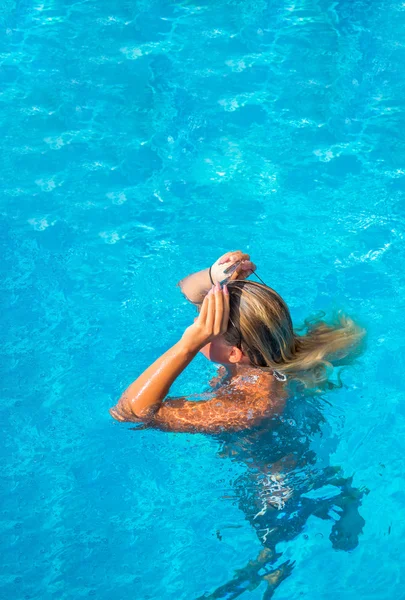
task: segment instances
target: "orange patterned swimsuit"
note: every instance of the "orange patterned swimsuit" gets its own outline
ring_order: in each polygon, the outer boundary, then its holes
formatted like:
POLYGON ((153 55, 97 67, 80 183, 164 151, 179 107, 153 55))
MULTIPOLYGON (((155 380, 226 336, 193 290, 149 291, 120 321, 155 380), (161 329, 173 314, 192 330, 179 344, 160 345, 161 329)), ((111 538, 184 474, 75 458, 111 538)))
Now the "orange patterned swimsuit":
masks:
POLYGON ((224 431, 239 431, 252 428, 264 421, 271 419, 282 412, 285 402, 285 395, 282 391, 282 386, 268 373, 252 368, 243 376, 239 375, 209 394, 210 399, 199 401, 191 401, 184 398, 169 399, 151 409, 146 418, 137 418, 130 409, 128 401, 125 397, 110 411, 113 417, 121 421, 129 421, 143 423, 145 427, 155 428, 167 431, 180 432, 220 433, 224 431))

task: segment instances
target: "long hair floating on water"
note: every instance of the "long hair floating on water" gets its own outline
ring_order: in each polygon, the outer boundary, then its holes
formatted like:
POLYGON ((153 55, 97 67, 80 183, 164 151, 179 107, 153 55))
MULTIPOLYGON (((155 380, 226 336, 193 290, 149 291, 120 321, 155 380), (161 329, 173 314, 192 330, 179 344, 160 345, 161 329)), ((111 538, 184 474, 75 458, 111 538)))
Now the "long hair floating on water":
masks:
POLYGON ((228 343, 240 347, 249 358, 252 364, 260 368, 277 370, 287 375, 289 380, 299 380, 307 389, 320 390, 333 386, 329 380, 334 366, 349 363, 359 352, 366 331, 357 325, 348 317, 340 314, 330 323, 320 319, 308 319, 302 328, 294 330, 289 310, 286 304, 277 292, 265 285, 256 282, 236 280, 228 283, 230 298, 230 321, 228 329, 224 336, 228 343))

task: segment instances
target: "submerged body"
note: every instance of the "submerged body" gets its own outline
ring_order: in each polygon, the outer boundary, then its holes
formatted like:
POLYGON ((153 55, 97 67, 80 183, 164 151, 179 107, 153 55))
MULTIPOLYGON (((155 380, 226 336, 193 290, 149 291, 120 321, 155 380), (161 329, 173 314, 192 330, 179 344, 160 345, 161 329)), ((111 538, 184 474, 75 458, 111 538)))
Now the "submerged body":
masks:
POLYGON ((110 413, 116 420, 137 423, 139 428, 154 428, 175 432, 206 433, 216 436, 221 446, 221 454, 246 465, 246 472, 234 483, 239 506, 256 531, 264 550, 229 582, 203 598, 235 598, 266 580, 269 585, 264 598, 270 598, 276 588, 292 569, 290 562, 280 563, 281 555, 276 553, 276 544, 293 538, 301 532, 310 514, 334 521, 330 538, 335 549, 349 550, 355 547, 364 522, 358 513, 362 492, 351 487, 351 479, 344 478, 341 469, 323 463, 319 467, 316 454, 312 448, 313 437, 319 434, 323 418, 320 406, 304 397, 289 394, 289 380, 302 382, 301 388, 326 385, 331 361, 344 359, 363 334, 350 319, 342 319, 334 326, 321 321, 308 325, 306 335, 295 334, 287 305, 275 291, 263 284, 244 281, 256 268, 248 256, 238 251, 224 255, 209 269, 193 274, 180 283, 187 299, 199 306, 199 315, 177 343, 159 358, 128 387, 110 413), (211 391, 198 396, 175 398, 168 396, 171 385, 198 353, 202 352, 207 358, 223 365, 211 391), (336 487, 336 496, 312 500, 302 496, 327 484, 336 487))
MULTIPOLYGON (((335 449, 336 440, 331 440, 321 459, 314 450, 314 444, 324 433, 327 424, 323 415, 323 400, 319 397, 288 395, 285 386, 272 375, 248 367, 231 370, 221 367, 217 378, 211 382, 211 390, 191 400, 182 398, 166 400, 155 414, 144 421, 133 416, 130 420, 143 428, 156 428, 167 431, 211 434, 218 441, 220 457, 236 462, 244 467, 244 473, 233 482, 233 499, 253 528, 262 547, 256 559, 250 560, 246 567, 235 572, 235 577, 212 592, 207 592, 200 598, 230 600, 256 588, 265 580, 267 588, 263 598, 268 600, 285 578, 292 573, 295 564, 283 558, 283 554, 277 551, 277 544, 290 541, 302 533, 310 516, 331 521, 330 540, 334 550, 352 551, 356 546, 365 523, 359 512, 364 491, 352 487, 352 478, 345 477, 341 468, 329 464, 328 457, 335 449), (321 493, 324 486, 336 489, 335 493, 321 493)), ((226 536, 226 530, 218 529, 217 536, 226 536)), ((124 409, 122 405, 111 411, 124 409)), ((123 418, 116 412, 117 420, 123 418)))
MULTIPOLYGON (((334 550, 352 551, 358 544, 365 522, 359 512, 363 496, 368 492, 353 487, 351 477, 346 477, 341 467, 330 464, 329 457, 335 452, 336 438, 325 441, 329 426, 324 417, 324 404, 321 398, 293 396, 286 400, 282 415, 274 418, 270 430, 265 422, 251 430, 240 432, 225 432, 215 437, 220 445, 220 455, 245 467, 243 472, 233 483, 233 500, 243 513, 255 532, 263 548, 254 560, 250 560, 244 568, 236 571, 234 578, 210 593, 206 592, 201 598, 230 600, 256 588, 265 581, 267 586, 263 599, 268 600, 284 579, 290 575, 294 568, 294 563, 284 557, 279 545, 289 542, 304 532, 309 518, 313 517, 330 522, 329 539, 334 550), (322 456, 317 455, 320 437, 324 439, 322 456)), ((218 532, 226 540, 226 528, 218 532)))

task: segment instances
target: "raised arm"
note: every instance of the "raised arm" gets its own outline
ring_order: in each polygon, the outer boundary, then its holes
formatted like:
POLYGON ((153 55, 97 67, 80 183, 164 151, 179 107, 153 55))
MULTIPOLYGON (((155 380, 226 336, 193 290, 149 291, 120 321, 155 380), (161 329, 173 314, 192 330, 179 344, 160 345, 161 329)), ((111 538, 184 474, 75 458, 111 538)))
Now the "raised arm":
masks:
POLYGON ((183 293, 190 302, 197 304, 201 303, 213 284, 220 283, 222 284, 235 279, 244 279, 250 275, 257 267, 250 261, 250 255, 237 251, 229 252, 221 256, 210 268, 199 271, 188 276, 178 283, 183 293))
POLYGON ((201 348, 215 337, 226 331, 229 317, 229 294, 226 286, 222 289, 218 283, 204 298, 199 316, 195 320, 194 324, 187 328, 181 339, 142 373, 126 390, 115 407, 110 410, 110 414, 119 421, 134 421, 141 420, 145 422, 150 421, 162 406, 162 402, 174 381, 192 360, 201 348))

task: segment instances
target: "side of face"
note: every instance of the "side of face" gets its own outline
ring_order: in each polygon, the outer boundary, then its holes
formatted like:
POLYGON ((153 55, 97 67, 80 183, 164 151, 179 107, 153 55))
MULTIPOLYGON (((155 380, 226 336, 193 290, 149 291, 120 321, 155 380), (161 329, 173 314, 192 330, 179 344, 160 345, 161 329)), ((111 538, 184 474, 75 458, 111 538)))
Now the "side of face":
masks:
POLYGON ((227 343, 222 335, 216 337, 209 343, 204 346, 200 351, 207 359, 213 362, 225 365, 233 364, 246 361, 243 352, 238 348, 227 343))

